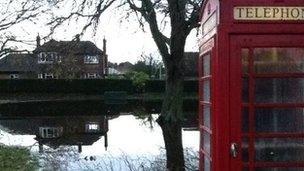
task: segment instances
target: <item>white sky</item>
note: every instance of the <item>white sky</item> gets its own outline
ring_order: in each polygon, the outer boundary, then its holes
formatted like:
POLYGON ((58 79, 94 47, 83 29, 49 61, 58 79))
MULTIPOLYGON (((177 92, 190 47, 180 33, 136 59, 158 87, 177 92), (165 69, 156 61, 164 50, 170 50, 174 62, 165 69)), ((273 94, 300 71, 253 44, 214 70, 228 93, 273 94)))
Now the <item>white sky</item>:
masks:
MULTIPOLYGON (((147 26, 144 33, 140 28, 137 21, 131 18, 130 21, 124 20, 120 22, 122 15, 120 11, 116 11, 112 9, 108 9, 104 14, 103 12, 100 23, 96 35, 93 35, 91 30, 89 29, 86 33, 80 40, 89 40, 93 42, 102 50, 103 44, 103 38, 106 37, 107 41, 107 52, 110 62, 116 62, 118 63, 128 61, 134 63, 140 58, 141 54, 153 54, 156 59, 160 59, 157 48, 153 40, 148 28, 147 26)), ((42 36, 45 36, 48 32, 48 28, 39 23, 39 20, 36 25, 25 23, 22 26, 18 25, 11 28, 10 31, 18 35, 19 39, 30 40, 34 41, 38 33, 42 36)), ((74 35, 78 33, 79 29, 81 29, 80 24, 69 24, 71 25, 66 25, 59 29, 52 37, 56 40, 72 40, 74 35)), ((186 46, 186 51, 198 51, 196 34, 196 30, 194 30, 188 38, 186 46)), ((39 18, 40 22, 46 22, 48 18, 39 18)), ((28 47, 25 49, 33 50, 28 47)), ((80 20, 79 23, 84 22, 80 20)))

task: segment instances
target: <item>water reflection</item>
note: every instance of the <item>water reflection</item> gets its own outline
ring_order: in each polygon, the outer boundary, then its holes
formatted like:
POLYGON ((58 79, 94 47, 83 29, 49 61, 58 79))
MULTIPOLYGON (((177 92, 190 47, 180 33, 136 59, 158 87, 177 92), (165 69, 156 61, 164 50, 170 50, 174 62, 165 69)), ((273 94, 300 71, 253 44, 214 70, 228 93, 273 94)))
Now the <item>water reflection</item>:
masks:
MULTIPOLYGON (((13 145, 17 136, 20 146, 26 146, 31 143, 34 144, 34 149, 42 155, 48 155, 44 158, 53 158, 50 154, 57 156, 65 156, 69 167, 71 162, 75 164, 70 168, 78 169, 79 162, 86 162, 93 161, 89 165, 102 163, 106 155, 110 158, 121 155, 121 154, 133 157, 144 156, 151 160, 151 156, 159 155, 164 145, 161 129, 155 121, 160 111, 160 102, 127 101, 128 103, 121 105, 108 105, 99 101, 70 101, 68 102, 42 102, 14 104, 4 104, 0 105, 0 132, 6 132, 3 137, 0 134, 0 143, 13 145), (70 153, 73 151, 73 158, 70 154, 64 155, 66 153, 70 153), (77 156, 74 152, 78 153, 77 156)), ((197 130, 196 113, 196 101, 189 101, 185 103, 184 111, 185 119, 183 123, 183 129, 192 131, 183 131, 183 143, 185 148, 197 151, 199 144, 199 134, 197 130)), ((56 159, 56 162, 62 161, 56 159)))
POLYGON ((35 135, 35 139, 39 144, 39 151, 43 153, 43 145, 46 145, 55 149, 62 145, 74 146, 78 146, 78 151, 81 152, 82 150, 82 145, 91 145, 98 140, 103 136, 105 140, 104 145, 106 149, 107 146, 108 119, 112 118, 101 114, 101 116, 64 116, 66 117, 61 116, 53 117, 46 116, 36 117, 18 118, 0 119, 0 125, 8 130, 12 133, 22 135, 35 135))

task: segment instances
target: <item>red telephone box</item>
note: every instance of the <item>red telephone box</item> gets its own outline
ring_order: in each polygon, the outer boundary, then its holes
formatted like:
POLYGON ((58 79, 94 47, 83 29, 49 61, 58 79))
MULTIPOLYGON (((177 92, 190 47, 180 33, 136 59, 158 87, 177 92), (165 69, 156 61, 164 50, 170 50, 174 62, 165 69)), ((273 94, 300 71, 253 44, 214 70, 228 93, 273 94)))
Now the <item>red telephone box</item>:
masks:
POLYGON ((203 3, 201 14, 201 31, 199 66, 199 126, 201 134, 200 151, 200 171, 304 171, 304 0, 208 0, 203 3))

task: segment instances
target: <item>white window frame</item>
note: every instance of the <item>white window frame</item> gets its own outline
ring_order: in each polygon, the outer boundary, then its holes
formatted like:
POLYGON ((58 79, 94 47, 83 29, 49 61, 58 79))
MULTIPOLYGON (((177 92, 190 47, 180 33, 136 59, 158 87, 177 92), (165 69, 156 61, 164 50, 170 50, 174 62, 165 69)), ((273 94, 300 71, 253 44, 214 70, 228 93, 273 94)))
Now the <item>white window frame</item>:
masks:
POLYGON ((19 79, 19 74, 10 74, 10 79, 19 79))
POLYGON ((85 126, 85 132, 97 132, 101 130, 101 129, 100 125, 96 122, 91 122, 93 123, 87 123, 85 126))
POLYGON ((98 55, 85 55, 84 58, 84 63, 87 64, 99 64, 99 60, 98 55))
POLYGON ((85 78, 90 79, 94 79, 98 78, 98 74, 96 73, 86 73, 85 76, 85 78))
POLYGON ((57 54, 56 53, 56 58, 58 63, 61 63, 62 61, 62 56, 57 54))
POLYGON ((63 128, 61 127, 39 127, 39 134, 41 138, 57 138, 61 136, 63 131, 63 128))
POLYGON ((55 76, 51 73, 45 73, 44 76, 45 79, 53 79, 54 77, 55 76))
POLYGON ((54 79, 55 78, 53 74, 54 73, 41 73, 39 74, 38 75, 38 79, 54 79))
POLYGON ((50 64, 54 63, 54 61, 62 62, 61 61, 61 57, 59 57, 57 52, 40 52, 38 55, 38 64, 50 64))
POLYGON ((43 74, 38 74, 38 79, 43 79, 43 74))

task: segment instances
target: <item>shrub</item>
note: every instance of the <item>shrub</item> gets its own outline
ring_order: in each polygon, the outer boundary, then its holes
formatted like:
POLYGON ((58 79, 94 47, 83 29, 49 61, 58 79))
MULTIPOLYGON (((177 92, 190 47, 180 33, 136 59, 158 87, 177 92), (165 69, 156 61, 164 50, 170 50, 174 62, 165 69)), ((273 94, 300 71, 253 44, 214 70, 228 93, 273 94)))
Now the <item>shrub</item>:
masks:
POLYGON ((29 170, 29 171, 38 169, 38 163, 37 159, 32 156, 31 155, 28 149, 16 147, 9 147, 1 145, 0 148, 0 170, 29 170))

